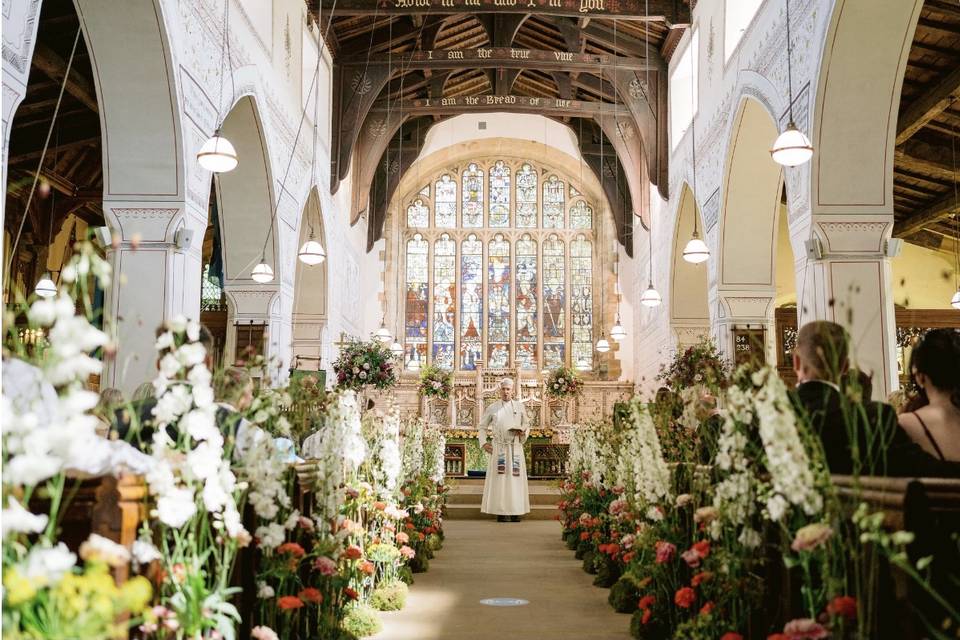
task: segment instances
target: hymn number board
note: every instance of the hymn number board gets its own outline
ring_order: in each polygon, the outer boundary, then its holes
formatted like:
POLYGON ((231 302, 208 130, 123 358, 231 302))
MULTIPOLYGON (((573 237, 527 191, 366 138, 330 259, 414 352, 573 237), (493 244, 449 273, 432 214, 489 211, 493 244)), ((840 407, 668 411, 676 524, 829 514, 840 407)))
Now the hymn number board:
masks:
POLYGON ((761 328, 751 328, 737 328, 733 330, 734 342, 734 362, 736 366, 747 364, 754 366, 762 366, 766 363, 765 342, 765 330, 761 328))

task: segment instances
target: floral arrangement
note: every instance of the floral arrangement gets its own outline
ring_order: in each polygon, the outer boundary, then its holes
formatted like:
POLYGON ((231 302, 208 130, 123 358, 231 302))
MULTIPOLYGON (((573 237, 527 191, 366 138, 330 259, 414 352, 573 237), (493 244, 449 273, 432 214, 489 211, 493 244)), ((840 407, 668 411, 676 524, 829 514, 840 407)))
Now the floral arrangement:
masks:
POLYGON ((431 365, 421 370, 419 389, 421 395, 429 397, 436 397, 442 399, 447 399, 451 393, 452 387, 452 373, 441 368, 435 365, 431 365))
POLYGON ((104 438, 92 410, 98 395, 85 389, 88 378, 101 372, 102 360, 115 352, 108 333, 92 323, 92 280, 108 285, 110 268, 86 242, 64 268, 59 295, 32 303, 21 315, 49 338, 41 351, 17 343, 17 331, 8 332, 4 365, 20 384, 5 384, 2 397, 3 449, 3 630, 5 636, 110 639, 135 633, 142 638, 236 638, 240 614, 235 604, 241 587, 231 586, 238 558, 257 549, 256 602, 250 617, 252 638, 313 637, 333 640, 377 631, 376 609, 402 608, 411 571, 421 569, 442 543, 443 433, 415 424, 404 438, 397 412, 373 413, 361 419, 355 394, 350 389, 327 395, 316 382, 302 379, 285 388, 262 386, 244 411, 227 411, 215 404, 212 379, 197 323, 174 317, 156 339, 158 374, 153 381, 154 402, 122 411, 130 419, 128 441, 104 438), (68 548, 58 530, 73 494, 70 484, 76 473, 85 476, 136 474, 144 479, 148 495, 137 539, 127 547, 94 533, 77 548, 68 548), (313 460, 294 466, 271 435, 289 435, 305 439, 302 453, 313 460), (296 481, 310 492, 295 494, 296 481))
POLYGON ((657 381, 674 391, 679 392, 689 387, 702 386, 714 391, 725 388, 731 373, 729 365, 712 341, 704 340, 697 344, 689 347, 676 355, 670 364, 662 367, 657 377, 657 381))
POLYGON ((547 394, 554 398, 563 399, 578 395, 582 390, 583 383, 579 375, 572 368, 564 367, 559 367, 550 372, 546 384, 547 394))
POLYGON ((388 389, 397 383, 397 374, 395 370, 394 358, 388 346, 378 340, 365 341, 353 340, 344 347, 334 365, 334 370, 337 376, 337 388, 359 390, 369 386, 382 390, 388 389))
MULTIPOLYGON (((606 422, 586 423, 577 427, 570 442, 567 478, 562 482, 559 509, 566 543, 598 586, 610 587, 609 602, 618 612, 631 614, 630 632, 634 638, 717 639, 721 640, 877 637, 877 560, 881 557, 913 580, 946 618, 941 629, 955 629, 959 611, 933 588, 925 573, 931 558, 913 560, 902 550, 914 539, 910 532, 884 530, 884 513, 869 513, 865 504, 855 510, 837 500, 819 445, 807 425, 794 414, 786 388, 774 368, 740 368, 728 379, 722 393, 723 412, 711 465, 704 465, 697 447, 677 448, 675 461, 666 464, 659 441, 660 402, 682 404, 662 412, 675 417, 700 397, 678 393, 647 406, 635 398, 619 418, 619 429, 606 422), (789 603, 766 596, 785 572, 797 587, 797 599, 789 603)), ((930 630, 940 623, 924 620, 930 630)))

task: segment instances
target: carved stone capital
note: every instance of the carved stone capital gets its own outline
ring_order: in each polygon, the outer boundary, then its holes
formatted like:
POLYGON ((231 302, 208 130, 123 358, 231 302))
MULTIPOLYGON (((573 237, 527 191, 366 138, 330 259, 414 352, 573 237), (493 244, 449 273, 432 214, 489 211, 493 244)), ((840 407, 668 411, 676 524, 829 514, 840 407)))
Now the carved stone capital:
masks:
POLYGON ((818 218, 815 222, 816 231, 822 242, 824 254, 845 254, 866 253, 877 254, 883 252, 886 240, 890 238, 893 226, 892 216, 880 216, 876 219, 837 220, 832 217, 818 218))
POLYGON ((123 242, 171 242, 176 223, 185 207, 169 203, 154 205, 135 203, 112 204, 104 202, 104 213, 107 220, 114 232, 119 232, 123 242))

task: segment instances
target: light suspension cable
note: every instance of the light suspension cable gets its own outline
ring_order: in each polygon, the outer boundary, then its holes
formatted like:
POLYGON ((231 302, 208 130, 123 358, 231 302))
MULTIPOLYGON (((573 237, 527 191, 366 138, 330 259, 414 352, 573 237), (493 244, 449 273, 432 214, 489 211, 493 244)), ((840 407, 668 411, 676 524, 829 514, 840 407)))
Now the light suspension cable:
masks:
POLYGON ((695 74, 691 72, 691 138, 692 160, 692 183, 694 227, 691 239, 687 242, 682 253, 683 259, 689 263, 698 264, 704 262, 709 259, 710 255, 709 249, 705 242, 699 237, 698 228, 699 214, 697 204, 697 181, 696 176, 697 166, 695 132, 695 125, 696 111, 694 99, 696 88, 696 79, 695 74))
POLYGON ((798 129, 795 123, 792 107, 793 103, 792 84, 792 52, 790 16, 790 0, 785 0, 786 8, 786 24, 788 80, 788 102, 789 120, 786 129, 777 137, 770 152, 774 161, 784 166, 793 167, 803 164, 811 159, 814 149, 808 137, 798 129))
POLYGON ((232 92, 231 107, 236 97, 235 84, 233 76, 232 58, 230 54, 229 35, 229 10, 230 0, 225 0, 223 46, 221 50, 220 81, 217 103, 217 126, 212 136, 203 144, 196 157, 201 167, 214 173, 227 172, 232 170, 238 165, 238 159, 234 146, 221 134, 221 113, 223 82, 224 73, 228 71, 230 75, 232 92), (224 56, 226 56, 226 70, 224 63, 224 56))
MULTIPOLYGON (((311 219, 309 203, 306 217, 309 228, 309 237, 300 248, 298 252, 298 259, 303 263, 309 266, 321 264, 326 258, 326 253, 321 243, 315 239, 314 228, 311 219)), ((317 183, 316 166, 318 135, 319 101, 319 83, 316 83, 314 93, 313 142, 310 179, 311 186, 317 183)), ((318 57, 314 76, 318 78, 321 58, 319 54, 322 45, 318 40, 317 45, 318 57)), ((318 20, 317 34, 319 40, 320 34, 320 25, 322 21, 322 4, 319 9, 320 13, 318 20)), ((318 222, 323 223, 321 218, 318 222)))
MULTIPOLYGON (((648 288, 641 294, 640 301, 642 305, 649 307, 657 307, 661 302, 661 297, 655 288, 653 282, 652 238, 652 217, 648 209, 648 227, 649 243, 648 248, 649 270, 649 275, 648 288)), ((645 0, 644 44, 645 60, 649 61, 649 0, 645 0)), ((649 88, 649 64, 647 64, 646 78, 649 88)))

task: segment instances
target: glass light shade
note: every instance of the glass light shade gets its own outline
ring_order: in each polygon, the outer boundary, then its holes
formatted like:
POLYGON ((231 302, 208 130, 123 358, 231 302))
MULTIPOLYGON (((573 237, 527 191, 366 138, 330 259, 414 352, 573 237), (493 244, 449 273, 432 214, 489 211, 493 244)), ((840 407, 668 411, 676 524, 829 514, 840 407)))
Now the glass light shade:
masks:
POLYGON ((610 350, 610 345, 606 338, 602 335, 600 339, 596 342, 596 350, 601 353, 604 353, 610 350))
POLYGON ((398 358, 402 357, 404 350, 403 346, 399 342, 395 342, 391 345, 390 350, 394 356, 398 358))
POLYGON ((390 332, 383 323, 382 323, 375 333, 374 337, 381 342, 386 344, 392 342, 392 336, 390 332))
POLYGON ((35 284, 35 292, 39 297, 47 298, 55 296, 57 292, 57 288, 55 283, 46 275, 35 284))
POLYGON ((312 266, 324 262, 326 255, 322 245, 317 241, 310 239, 302 245, 298 253, 298 259, 304 264, 312 266))
POLYGON ((262 261, 254 267, 251 273, 251 278, 258 283, 268 283, 272 281, 274 277, 274 273, 272 269, 269 265, 262 261))
POLYGON ((198 163, 205 169, 214 172, 228 172, 234 169, 238 163, 237 155, 234 147, 227 139, 220 135, 219 128, 203 145, 197 155, 198 163))
POLYGON ((651 282, 641 296, 640 301, 644 306, 651 307, 655 307, 661 304, 662 298, 651 282))
POLYGON ((684 248, 682 255, 683 259, 689 263, 698 264, 704 262, 709 259, 710 253, 709 249, 705 242, 699 238, 698 234, 695 232, 684 248))
POLYGON ((790 122, 787 127, 777 138, 770 152, 774 161, 781 165, 792 167, 800 165, 810 160, 814 150, 810 141, 807 136, 797 129, 794 123, 790 122))
POLYGON ((960 309, 960 289, 954 294, 951 300, 951 306, 956 309, 960 309))
POLYGON ((588 371, 592 368, 590 364, 586 359, 582 359, 577 362, 576 367, 577 371, 588 371))
POLYGON ((611 329, 611 338, 618 343, 622 341, 626 336, 626 332, 623 326, 622 326, 619 314, 618 314, 615 325, 611 329))

